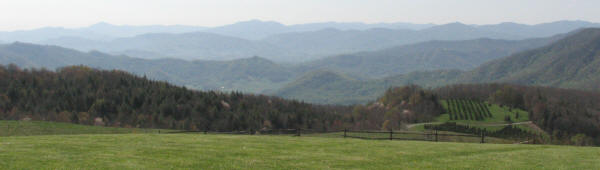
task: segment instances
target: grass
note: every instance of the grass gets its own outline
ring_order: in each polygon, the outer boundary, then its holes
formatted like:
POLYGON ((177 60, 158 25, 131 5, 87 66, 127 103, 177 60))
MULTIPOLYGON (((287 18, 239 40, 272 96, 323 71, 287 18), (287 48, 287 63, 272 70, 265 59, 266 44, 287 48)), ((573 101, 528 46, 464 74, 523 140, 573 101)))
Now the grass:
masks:
POLYGON ((106 169, 278 169, 600 169, 600 148, 563 146, 486 144, 405 141, 383 141, 336 138, 275 136, 176 134, 102 134, 100 135, 65 135, 0 137, 0 169, 79 169, 83 168, 106 169))
MULTIPOLYGON (((68 123, 53 122, 41 121, 14 121, 0 120, 0 136, 20 136, 43 135, 51 135, 74 134, 107 134, 130 133, 158 133, 159 129, 149 129, 127 128, 104 127, 98 126, 94 126, 80 125, 68 123)), ((159 131, 167 132, 172 130, 161 130, 159 131)))

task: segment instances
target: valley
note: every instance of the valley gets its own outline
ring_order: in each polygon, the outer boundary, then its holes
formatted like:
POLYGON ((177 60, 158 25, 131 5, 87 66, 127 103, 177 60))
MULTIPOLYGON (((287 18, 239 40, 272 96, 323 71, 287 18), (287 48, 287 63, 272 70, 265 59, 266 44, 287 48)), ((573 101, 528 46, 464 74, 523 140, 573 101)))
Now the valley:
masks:
POLYGON ((438 1, 280 1, 258 0, 186 1, 182 0, 162 1, 70 1, 8 0, 0 11, 0 89, 0 169, 600 169, 600 23, 596 1, 438 1))

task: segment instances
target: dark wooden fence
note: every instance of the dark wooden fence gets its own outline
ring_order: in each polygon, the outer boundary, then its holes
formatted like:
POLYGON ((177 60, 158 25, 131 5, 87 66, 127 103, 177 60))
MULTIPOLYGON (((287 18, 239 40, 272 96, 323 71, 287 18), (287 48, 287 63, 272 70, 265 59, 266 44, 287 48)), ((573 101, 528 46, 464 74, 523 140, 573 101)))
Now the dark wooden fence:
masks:
POLYGON ((236 131, 207 131, 209 130, 201 131, 179 131, 167 132, 170 133, 193 133, 214 134, 225 134, 256 135, 287 135, 300 136, 304 134, 328 133, 343 132, 341 131, 325 131, 321 130, 305 129, 262 129, 260 130, 236 131))
MULTIPOLYGON (((351 138, 373 140, 404 140, 427 141, 431 141, 435 142, 442 141, 456 141, 455 138, 468 138, 472 141, 475 142, 485 143, 485 135, 482 133, 481 135, 457 134, 439 133, 437 130, 429 132, 392 131, 359 131, 346 129, 341 131, 328 131, 308 129, 264 129, 262 130, 234 131, 225 132, 223 131, 184 131, 168 132, 171 133, 189 133, 212 134, 228 134, 251 135, 289 135, 296 136, 320 134, 335 134, 332 136, 347 138, 351 138), (450 137, 454 140, 449 140, 450 137)), ((458 140, 462 142, 466 140, 458 140)))
POLYGON ((342 137, 349 138, 367 139, 378 140, 409 140, 428 141, 432 141, 436 142, 441 141, 455 141, 453 140, 448 140, 449 137, 454 138, 470 138, 473 142, 475 138, 481 143, 485 143, 485 136, 483 133, 480 135, 460 134, 456 134, 440 133, 437 130, 429 132, 421 132, 399 131, 354 131, 345 129, 342 137))

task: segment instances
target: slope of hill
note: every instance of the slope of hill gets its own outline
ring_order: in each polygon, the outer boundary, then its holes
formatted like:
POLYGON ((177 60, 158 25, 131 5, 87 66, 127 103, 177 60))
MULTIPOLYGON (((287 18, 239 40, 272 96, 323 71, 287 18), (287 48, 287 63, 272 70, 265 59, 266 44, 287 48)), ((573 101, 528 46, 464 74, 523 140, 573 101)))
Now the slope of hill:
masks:
POLYGON ((90 125, 125 127, 162 128, 192 130, 215 130, 224 131, 260 129, 265 128, 283 129, 311 127, 317 129, 342 128, 331 123, 348 110, 344 107, 312 105, 301 102, 286 100, 275 97, 247 95, 238 92, 224 93, 209 91, 195 91, 163 82, 150 80, 117 70, 107 71, 92 69, 88 67, 76 66, 61 68, 55 72, 35 69, 22 70, 14 65, 0 66, 0 120, 41 120, 76 123, 90 125))
POLYGON ((456 69, 467 70, 472 69, 487 61, 525 50, 537 48, 546 45, 563 37, 561 34, 553 37, 512 41, 508 40, 481 39, 458 41, 432 41, 421 43, 390 48, 382 50, 329 57, 304 64, 298 69, 302 70, 329 69, 349 74, 372 78, 380 78, 393 75, 402 74, 414 71, 421 71, 445 69, 456 69))
POLYGON ((462 71, 458 70, 417 71, 406 74, 387 77, 379 79, 361 80, 357 80, 348 76, 337 72, 321 70, 319 71, 309 72, 282 87, 283 88, 268 93, 281 97, 301 100, 312 103, 337 104, 361 104, 373 101, 378 97, 384 94, 385 90, 392 87, 400 85, 417 84, 427 87, 435 87, 454 83, 462 71))
MULTIPOLYGON (((488 62, 470 71, 453 70, 449 71, 420 71, 377 79, 358 82, 336 83, 322 83, 321 86, 331 89, 341 89, 336 92, 336 96, 344 96, 337 99, 343 99, 352 96, 365 99, 374 100, 374 93, 380 93, 389 87, 410 84, 422 85, 426 87, 437 87, 448 84, 459 83, 505 82, 519 84, 549 86, 567 88, 591 90, 596 91, 600 90, 600 48, 600 28, 590 28, 568 34, 562 39, 543 47, 514 54, 514 55, 488 62), (345 88, 359 86, 366 89, 364 95, 354 94, 355 88, 345 88)), ((325 91, 313 90, 313 87, 302 90, 302 96, 335 96, 325 91)), ((325 101, 322 99, 301 98, 306 101, 325 101)), ((294 91, 295 86, 289 85, 285 90, 294 91)), ((334 99, 327 100, 343 103, 334 99)), ((304 79, 305 83, 312 80, 304 79)), ((369 100, 362 100, 363 103, 369 100)))
POLYGON ((472 71, 468 72, 461 76, 461 80, 472 82, 507 82, 521 84, 550 86, 594 90, 600 90, 600 58, 600 29, 584 29, 550 45, 542 48, 522 52, 511 56, 487 63, 472 71))
POLYGON ((375 86, 380 87, 374 89, 380 89, 384 86, 379 86, 379 84, 374 84, 364 81, 357 80, 343 74, 325 70, 318 70, 316 71, 308 72, 274 92, 271 92, 272 94, 286 98, 301 100, 313 103, 334 104, 348 104, 361 103, 367 100, 375 98, 380 93, 374 93, 372 90, 375 86))
POLYGON ((150 60, 126 57, 127 56, 115 56, 93 51, 94 52, 84 53, 55 46, 44 46, 21 43, 14 43, 6 45, 0 45, 0 63, 5 64, 13 63, 22 67, 43 67, 51 69, 73 65, 85 65, 98 68, 109 69, 118 69, 125 70, 140 75, 145 75, 152 79, 167 81, 176 84, 198 89, 238 90, 239 91, 259 93, 264 90, 278 87, 290 78, 294 76, 294 73, 283 67, 271 61, 257 57, 228 61, 189 61, 174 59, 168 59, 150 60))

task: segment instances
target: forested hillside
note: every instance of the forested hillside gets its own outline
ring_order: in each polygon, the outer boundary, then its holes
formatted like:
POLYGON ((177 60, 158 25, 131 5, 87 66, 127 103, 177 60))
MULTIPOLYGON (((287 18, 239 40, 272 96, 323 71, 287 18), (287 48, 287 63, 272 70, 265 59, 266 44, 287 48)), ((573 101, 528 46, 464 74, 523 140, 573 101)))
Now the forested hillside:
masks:
POLYGON ((27 119, 66 122, 90 125, 98 125, 124 127, 162 128, 195 130, 221 130, 225 131, 258 129, 265 128, 299 128, 322 129, 342 128, 341 121, 342 114, 349 111, 350 107, 326 106, 314 105, 272 97, 242 94, 237 92, 225 93, 210 91, 206 92, 189 90, 183 87, 174 86, 164 82, 150 80, 144 77, 138 77, 122 71, 103 71, 80 66, 66 67, 60 69, 56 72, 34 69, 21 69, 14 65, 0 66, 0 118, 7 120, 27 119))
POLYGON ((558 35, 553 37, 521 40, 501 40, 484 38, 483 39, 456 41, 432 41, 421 43, 395 47, 381 50, 351 54, 346 54, 317 60, 303 65, 300 69, 305 70, 324 69, 328 69, 341 72, 348 74, 371 78, 380 78, 417 71, 425 71, 445 69, 454 69, 467 70, 475 68, 481 64, 497 58, 507 56, 520 51, 532 49, 547 45, 563 37, 563 35, 558 35))
POLYGON ((447 70, 425 71, 412 72, 407 74, 392 76, 380 79, 364 80, 358 80, 338 72, 323 70, 317 70, 319 71, 309 72, 278 90, 272 93, 272 94, 286 98, 301 100, 313 103, 342 104, 346 105, 353 104, 364 104, 373 101, 383 94, 387 89, 395 86, 417 84, 426 87, 437 87, 454 83, 463 71, 457 70, 447 70))
MULTIPOLYGON (((338 90, 335 96, 343 96, 340 98, 327 100, 339 103, 344 103, 342 99, 352 96, 361 99, 362 103, 375 100, 374 94, 381 93, 389 87, 396 86, 414 84, 426 87, 437 87, 457 83, 479 83, 502 82, 525 85, 535 85, 595 91, 600 90, 600 28, 590 28, 567 34, 566 37, 548 45, 539 48, 516 53, 513 55, 491 61, 469 71, 453 70, 419 71, 372 80, 342 83, 334 83, 326 82, 318 84, 320 88, 306 88, 299 92, 305 101, 324 101, 318 98, 307 98, 307 96, 334 96, 326 91, 318 90, 325 88, 338 90), (361 88, 364 95, 356 94, 357 86, 361 88)), ((290 83, 285 90, 294 91, 299 88, 290 83)), ((304 82, 317 81, 304 79, 304 82)))
POLYGON ((375 91, 372 89, 385 89, 385 84, 378 84, 367 81, 358 80, 342 73, 325 70, 318 70, 304 74, 292 82, 271 93, 277 96, 291 99, 302 100, 313 103, 340 104, 349 104, 364 103, 379 96, 384 91, 375 91))
POLYGON ((573 33, 569 36, 548 46, 533 50, 526 51, 501 59, 487 63, 472 71, 465 73, 460 80, 470 82, 507 82, 519 84, 550 86, 568 88, 592 90, 600 90, 600 29, 586 29, 576 33, 573 33))

